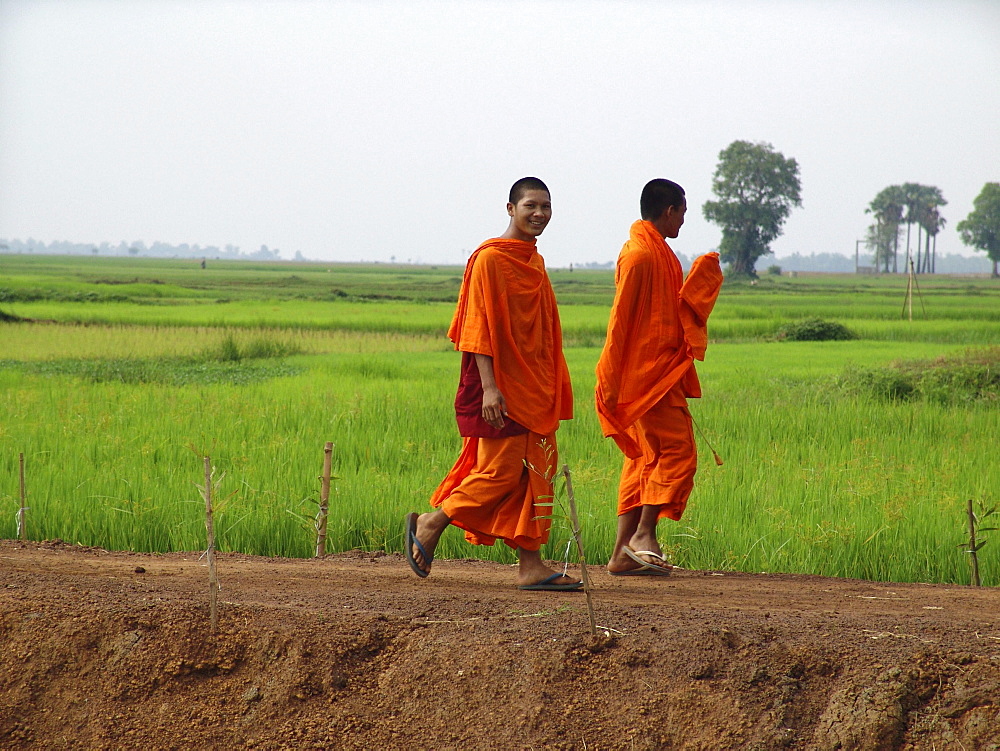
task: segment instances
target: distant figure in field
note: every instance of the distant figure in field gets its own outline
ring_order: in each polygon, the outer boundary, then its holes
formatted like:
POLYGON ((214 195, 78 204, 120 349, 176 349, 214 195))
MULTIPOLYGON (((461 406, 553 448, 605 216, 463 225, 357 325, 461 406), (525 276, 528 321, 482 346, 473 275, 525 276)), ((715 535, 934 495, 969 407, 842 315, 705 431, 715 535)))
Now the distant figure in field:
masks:
POLYGON ((457 423, 463 442, 460 457, 431 497, 432 512, 408 514, 405 519, 405 553, 415 575, 425 578, 431 571, 434 553, 443 531, 450 525, 460 527, 471 544, 493 545, 497 538, 516 550, 519 562, 517 581, 521 589, 570 590, 582 588, 582 582, 549 569, 541 560, 540 547, 547 541, 551 524, 549 506, 537 506, 538 502, 548 502, 557 460, 555 432, 560 421, 572 418, 572 390, 562 348, 561 328, 554 294, 535 241, 551 219, 551 195, 542 180, 526 176, 512 185, 507 206, 509 228, 498 238, 487 240, 470 257, 464 274, 456 310, 448 335, 462 355, 460 379, 455 403, 457 423))
POLYGON ((644 187, 640 200, 641 220, 634 222, 616 265, 616 291, 603 350, 597 366, 596 407, 604 436, 613 438, 625 456, 619 487, 617 536, 607 568, 612 575, 667 576, 672 568, 657 541, 657 523, 662 516, 679 521, 686 507, 696 470, 697 455, 687 398, 702 396, 693 360, 703 360, 707 342, 707 322, 723 281, 717 252, 697 257, 685 281, 680 263, 664 238, 677 238, 688 207, 683 188, 667 179, 654 179, 644 187))
POLYGON ((202 258, 200 265, 201 268, 204 269, 206 268, 206 258, 202 258))

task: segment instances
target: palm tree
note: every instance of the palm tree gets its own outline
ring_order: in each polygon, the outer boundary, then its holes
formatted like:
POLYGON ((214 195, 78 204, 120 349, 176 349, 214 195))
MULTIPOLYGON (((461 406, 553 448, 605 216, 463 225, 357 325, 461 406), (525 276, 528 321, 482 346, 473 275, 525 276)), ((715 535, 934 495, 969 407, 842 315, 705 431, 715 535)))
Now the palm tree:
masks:
MULTIPOLYGON (((892 250, 893 272, 897 272, 898 241, 899 227, 903 219, 903 211, 905 204, 905 198, 901 186, 889 186, 881 191, 871 202, 865 212, 875 215, 877 227, 876 234, 881 237, 891 237, 893 244, 892 250)), ((885 271, 889 271, 888 263, 890 254, 886 253, 884 257, 885 271)))

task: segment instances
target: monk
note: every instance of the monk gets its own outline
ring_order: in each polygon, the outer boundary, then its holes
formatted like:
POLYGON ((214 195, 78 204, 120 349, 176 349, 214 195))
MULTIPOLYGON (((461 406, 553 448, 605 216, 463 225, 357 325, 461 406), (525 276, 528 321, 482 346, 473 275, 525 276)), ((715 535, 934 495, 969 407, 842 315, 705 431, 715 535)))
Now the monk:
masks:
POLYGON ((572 391, 562 348, 561 328, 554 294, 536 243, 551 218, 551 197, 544 182, 528 176, 513 184, 507 205, 509 227, 500 237, 487 240, 474 252, 467 263, 449 336, 462 355, 461 373, 455 403, 457 423, 464 443, 458 460, 431 497, 432 512, 408 514, 405 519, 405 551, 412 571, 421 578, 429 575, 439 537, 450 524, 461 528, 471 544, 492 545, 498 539, 516 550, 519 563, 517 581, 521 589, 562 591, 582 588, 582 582, 546 567, 539 550, 549 537, 551 506, 538 506, 550 500, 557 458, 555 432, 560 421, 572 418, 572 391))
POLYGON ((615 295, 604 347, 597 366, 596 406, 603 434, 613 439, 625 456, 619 487, 617 535, 607 569, 614 576, 666 576, 672 570, 656 538, 660 518, 680 519, 685 510, 696 472, 697 456, 687 399, 702 396, 693 360, 703 360, 707 343, 707 322, 723 281, 717 253, 711 252, 696 259, 685 281, 680 263, 665 239, 677 237, 688 209, 683 188, 670 180, 654 179, 644 187, 640 200, 641 220, 635 222, 617 261, 615 295))

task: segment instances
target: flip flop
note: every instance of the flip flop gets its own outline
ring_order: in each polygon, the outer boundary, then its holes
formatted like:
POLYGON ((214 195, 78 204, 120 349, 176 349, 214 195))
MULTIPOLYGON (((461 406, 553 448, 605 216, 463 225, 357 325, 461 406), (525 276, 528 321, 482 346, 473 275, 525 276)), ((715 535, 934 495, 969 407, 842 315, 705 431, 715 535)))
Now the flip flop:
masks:
POLYGON ((617 572, 607 572, 612 576, 643 576, 666 577, 671 576, 671 570, 656 566, 646 565, 642 568, 617 572))
POLYGON ((558 584, 552 583, 557 579, 562 578, 564 575, 560 573, 556 573, 535 584, 521 585, 518 588, 522 590, 545 591, 573 591, 581 589, 584 586, 582 581, 565 584, 558 584))
POLYGON ((664 556, 653 551, 646 550, 640 551, 635 551, 628 545, 622 547, 622 551, 631 559, 642 566, 648 569, 652 569, 662 573, 659 575, 668 575, 673 567, 672 565, 668 563, 664 556), (651 563, 640 556, 648 556, 662 563, 662 565, 651 563))
POLYGON ((417 513, 410 513, 403 519, 406 526, 405 539, 405 552, 407 560, 412 570, 418 577, 425 578, 429 575, 429 571, 426 571, 419 566, 416 561, 413 554, 413 546, 415 545, 428 566, 432 564, 433 560, 433 556, 428 554, 416 537, 417 513))

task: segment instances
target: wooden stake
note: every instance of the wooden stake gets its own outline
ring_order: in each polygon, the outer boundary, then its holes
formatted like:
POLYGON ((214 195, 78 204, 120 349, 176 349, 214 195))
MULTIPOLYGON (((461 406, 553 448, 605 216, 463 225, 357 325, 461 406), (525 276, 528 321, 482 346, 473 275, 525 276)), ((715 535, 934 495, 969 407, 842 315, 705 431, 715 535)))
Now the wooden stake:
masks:
POLYGON ((215 557, 215 542, 212 503, 212 477, 210 457, 204 456, 205 483, 203 493, 206 506, 207 554, 209 573, 210 595, 210 618, 212 632, 216 631, 218 623, 218 593, 219 589, 215 557))
POLYGON ((325 553, 327 533, 329 499, 332 465, 332 451, 334 446, 333 442, 326 442, 324 449, 323 471, 321 479, 321 492, 319 509, 317 517, 317 535, 315 557, 322 557, 325 553))
POLYGON ((581 566, 581 577, 584 587, 592 635, 598 633, 595 614, 592 601, 591 588, 587 566, 583 547, 581 529, 576 507, 570 472, 568 465, 564 464, 562 469, 565 479, 572 531, 572 535, 577 548, 579 562, 581 566))
POLYGON ((22 451, 19 455, 19 468, 20 506, 17 517, 17 528, 18 538, 22 541, 27 541, 26 530, 26 522, 25 513, 27 509, 26 504, 25 469, 24 455, 22 451))
POLYGON ((973 500, 969 499, 967 508, 969 528, 969 546, 968 551, 971 557, 972 573, 972 585, 977 587, 981 586, 981 582, 978 561, 977 552, 978 548, 976 542, 976 517, 973 508, 973 500))

